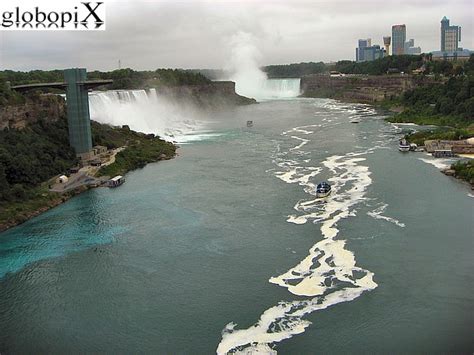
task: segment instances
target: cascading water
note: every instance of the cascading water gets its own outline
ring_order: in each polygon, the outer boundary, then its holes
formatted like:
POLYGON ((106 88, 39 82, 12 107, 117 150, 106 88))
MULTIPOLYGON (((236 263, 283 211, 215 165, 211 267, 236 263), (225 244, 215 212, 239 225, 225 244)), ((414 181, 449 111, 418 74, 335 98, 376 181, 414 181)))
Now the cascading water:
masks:
POLYGON ((292 98, 296 97, 300 95, 300 78, 293 78, 291 79, 268 79, 264 81, 263 93, 266 98, 292 98))
POLYGON ((190 107, 187 108, 164 98, 157 94, 156 89, 151 89, 147 91, 143 90, 91 92, 89 95, 89 102, 91 119, 101 123, 110 124, 116 126, 127 125, 132 129, 140 132, 149 133, 154 133, 167 140, 183 143, 194 140, 198 140, 203 137, 204 129, 204 123, 194 119, 196 112, 190 107))
POLYGON ((298 97, 300 94, 300 78, 282 79, 268 79, 265 77, 248 79, 239 75, 230 79, 236 82, 236 92, 241 95, 254 98, 259 101, 263 101, 275 99, 286 99, 298 97))
POLYGON ((245 96, 254 98, 258 101, 293 98, 299 96, 300 92, 300 78, 284 79, 268 79, 267 74, 260 69, 261 65, 260 41, 252 33, 240 31, 232 36, 229 40, 230 50, 230 61, 228 71, 231 74, 227 77, 221 79, 226 80, 233 80, 236 84, 236 93, 245 96))

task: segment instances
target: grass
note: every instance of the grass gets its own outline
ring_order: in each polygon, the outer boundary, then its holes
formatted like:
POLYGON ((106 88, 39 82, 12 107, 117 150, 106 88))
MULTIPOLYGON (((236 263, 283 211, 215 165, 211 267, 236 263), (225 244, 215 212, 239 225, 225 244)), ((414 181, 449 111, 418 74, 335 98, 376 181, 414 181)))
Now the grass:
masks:
MULTIPOLYGON (((97 174, 110 176, 122 175, 131 170, 144 167, 146 164, 160 160, 173 158, 175 154, 176 146, 153 135, 149 135, 133 131, 127 128, 116 128, 100 124, 93 122, 93 132, 96 144, 106 145, 111 148, 127 145, 125 149, 117 154, 114 164, 102 167, 97 174)), ((9 200, 0 200, 0 231, 7 228, 23 222, 38 214, 67 200, 71 197, 89 188, 82 187, 72 191, 60 194, 48 191, 48 182, 44 182, 34 187, 21 189, 22 196, 13 197, 9 200)))
POLYGON ((110 165, 103 167, 99 170, 98 175, 114 176, 119 175, 123 175, 128 171, 143 167, 149 163, 164 159, 169 159, 174 157, 176 147, 172 144, 155 137, 156 138, 143 138, 134 141, 123 150, 116 155, 115 162, 110 165))
POLYGON ((414 133, 409 134, 404 137, 410 142, 414 143, 420 146, 423 145, 425 140, 460 140, 469 138, 474 136, 474 130, 470 129, 458 129, 442 128, 438 128, 434 130, 421 131, 414 133))
POLYGON ((63 194, 54 193, 49 191, 47 182, 40 185, 40 186, 30 189, 24 199, 10 202, 3 202, 0 206, 0 231, 6 226, 12 226, 24 222, 33 216, 37 214, 61 203, 77 193, 77 191, 63 194))

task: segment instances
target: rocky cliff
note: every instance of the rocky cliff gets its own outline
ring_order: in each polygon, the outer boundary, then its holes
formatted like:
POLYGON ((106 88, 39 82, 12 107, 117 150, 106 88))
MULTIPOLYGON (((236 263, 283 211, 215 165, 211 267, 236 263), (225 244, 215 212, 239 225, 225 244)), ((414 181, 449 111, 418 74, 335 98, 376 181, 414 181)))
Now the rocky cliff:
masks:
POLYGON ((369 75, 329 75, 319 74, 303 76, 301 82, 302 96, 309 97, 320 97, 341 99, 344 100, 370 103, 382 101, 387 98, 393 98, 401 94, 406 91, 414 88, 418 85, 424 85, 434 81, 431 78, 408 75, 379 75, 381 76, 369 75))
MULTIPOLYGON (((171 98, 179 102, 187 102, 192 103, 202 108, 208 108, 251 104, 256 102, 255 100, 236 94, 235 89, 235 83, 231 81, 217 81, 206 84, 171 86, 163 86, 157 89, 157 93, 171 98)), ((0 130, 7 128, 15 128, 19 129, 24 128, 27 124, 35 122, 42 118, 47 118, 54 121, 61 117, 65 117, 66 113, 66 104, 64 98, 60 96, 52 94, 44 94, 24 99, 25 103, 17 105, 0 106, 0 130)))
POLYGON ((229 81, 215 81, 207 84, 192 85, 172 86, 167 86, 156 89, 158 93, 176 100, 181 100, 193 103, 202 108, 215 107, 220 107, 232 105, 244 105, 256 103, 256 99, 249 98, 239 95, 235 91, 235 82, 229 81))
POLYGON ((47 118, 54 121, 66 115, 66 108, 65 101, 61 96, 55 95, 42 95, 32 98, 27 98, 25 103, 18 105, 0 106, 0 130, 7 128, 15 128, 19 129, 23 128, 27 125, 35 122, 42 118, 47 118))

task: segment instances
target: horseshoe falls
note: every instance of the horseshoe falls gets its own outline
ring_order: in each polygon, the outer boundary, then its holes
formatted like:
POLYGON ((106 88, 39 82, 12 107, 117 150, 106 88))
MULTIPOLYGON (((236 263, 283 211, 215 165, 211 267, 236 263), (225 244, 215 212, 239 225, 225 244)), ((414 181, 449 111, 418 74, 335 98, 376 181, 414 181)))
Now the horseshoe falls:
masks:
POLYGON ((280 79, 268 79, 264 77, 245 76, 241 77, 233 78, 236 82, 236 92, 241 95, 255 98, 259 101, 264 101, 278 99, 289 99, 298 97, 300 94, 300 78, 280 79))

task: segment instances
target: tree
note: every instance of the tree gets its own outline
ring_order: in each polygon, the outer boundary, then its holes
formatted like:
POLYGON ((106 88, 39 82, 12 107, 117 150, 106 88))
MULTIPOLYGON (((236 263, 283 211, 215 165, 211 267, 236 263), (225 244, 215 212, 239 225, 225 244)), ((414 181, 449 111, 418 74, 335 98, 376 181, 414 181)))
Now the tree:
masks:
POLYGON ((6 178, 5 170, 3 164, 2 165, 0 161, 0 201, 6 197, 10 189, 10 186, 6 178))

